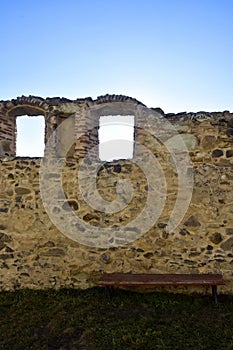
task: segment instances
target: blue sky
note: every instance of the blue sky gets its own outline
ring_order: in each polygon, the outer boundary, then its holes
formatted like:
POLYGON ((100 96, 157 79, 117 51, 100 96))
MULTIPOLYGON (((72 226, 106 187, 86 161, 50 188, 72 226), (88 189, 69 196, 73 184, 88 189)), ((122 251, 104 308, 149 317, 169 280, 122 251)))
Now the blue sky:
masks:
MULTIPOLYGON (((138 99, 149 107, 161 107, 165 113, 187 111, 218 111, 229 110, 233 112, 233 0, 88 0, 34 0, 1 0, 0 43, 1 47, 0 58, 1 71, 0 86, 0 101, 30 94, 45 97, 62 96, 73 99, 90 96, 94 98, 103 94, 124 94, 138 99)), ((34 118, 34 125, 31 121, 29 128, 23 116, 18 121, 18 140, 24 140, 24 144, 17 145, 18 155, 30 152, 38 156, 43 154, 43 119, 34 118), (33 142, 35 149, 32 149, 33 129, 36 135, 40 135, 40 146, 33 142), (25 132, 22 138, 21 130, 25 132)))
POLYGON ((61 96, 73 99, 89 96, 93 98, 106 93, 125 94, 136 98, 150 107, 161 107, 165 112, 233 110, 233 0, 227 0, 104 0, 65 0, 20 0, 1 1, 1 18, 0 25, 1 47, 0 62, 1 66, 0 99, 10 99, 18 96, 32 94, 44 97, 61 96))

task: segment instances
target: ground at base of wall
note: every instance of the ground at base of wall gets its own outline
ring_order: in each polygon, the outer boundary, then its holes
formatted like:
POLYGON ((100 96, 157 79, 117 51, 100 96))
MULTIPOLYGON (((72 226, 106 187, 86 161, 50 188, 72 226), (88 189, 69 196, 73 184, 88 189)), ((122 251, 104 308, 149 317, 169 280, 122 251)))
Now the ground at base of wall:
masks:
POLYGON ((214 304, 210 295, 206 296, 195 295, 189 296, 181 294, 163 293, 138 293, 116 289, 113 300, 108 301, 103 288, 94 288, 86 290, 63 289, 59 290, 21 290, 14 292, 0 292, 0 349, 10 350, 31 349, 78 349, 82 350, 120 349, 143 349, 147 350, 162 349, 187 349, 191 350, 210 349, 229 350, 233 348, 233 296, 219 295, 219 304, 214 304))

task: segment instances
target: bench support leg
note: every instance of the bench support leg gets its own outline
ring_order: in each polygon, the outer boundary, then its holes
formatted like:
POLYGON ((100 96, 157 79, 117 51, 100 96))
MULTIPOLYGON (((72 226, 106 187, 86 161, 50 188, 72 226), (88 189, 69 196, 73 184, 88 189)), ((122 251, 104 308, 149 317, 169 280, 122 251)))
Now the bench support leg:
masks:
POLYGON ((217 287, 218 286, 214 285, 212 287, 212 295, 215 303, 217 304, 218 303, 217 298, 217 287))
POLYGON ((106 293, 109 301, 110 299, 111 301, 113 294, 113 287, 111 286, 106 286, 106 293))

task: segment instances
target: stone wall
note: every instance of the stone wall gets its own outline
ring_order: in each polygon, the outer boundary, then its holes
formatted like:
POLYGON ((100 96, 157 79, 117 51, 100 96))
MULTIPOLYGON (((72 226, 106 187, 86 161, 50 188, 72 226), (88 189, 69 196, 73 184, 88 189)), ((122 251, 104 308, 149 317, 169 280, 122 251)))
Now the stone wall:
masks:
MULTIPOLYGON (((221 292, 233 294, 233 208, 232 204, 233 172, 233 115, 227 111, 216 113, 186 113, 165 115, 158 109, 145 111, 144 106, 130 100, 127 108, 135 104, 137 109, 137 141, 148 149, 160 165, 166 181, 166 194, 165 203, 158 218, 145 234, 137 236, 138 228, 133 222, 143 210, 151 190, 148 184, 148 177, 138 162, 123 160, 112 162, 98 162, 98 170, 96 180, 97 191, 103 200, 111 202, 117 198, 117 183, 121 180, 129 179, 133 192, 132 197, 122 210, 111 213, 97 209, 87 203, 80 188, 77 176, 85 164, 84 155, 77 157, 78 144, 68 157, 64 158, 65 141, 70 131, 74 130, 78 133, 78 119, 83 112, 83 124, 88 131, 91 126, 85 120, 85 116, 89 114, 89 120, 99 116, 97 105, 109 109, 109 99, 95 103, 88 100, 75 102, 63 101, 59 106, 59 113, 47 114, 47 136, 52 133, 65 117, 73 116, 67 128, 63 130, 62 145, 60 139, 60 153, 63 164, 61 178, 51 171, 45 174, 48 180, 48 192, 53 193, 53 185, 61 180, 66 200, 59 205, 50 207, 51 211, 68 226, 70 220, 68 207, 70 206, 75 214, 90 230, 110 228, 116 231, 128 224, 127 236, 132 238, 129 244, 119 246, 122 239, 120 231, 116 234, 114 243, 110 238, 108 247, 99 247, 95 243, 87 245, 62 233, 50 218, 41 197, 40 179, 41 159, 6 157, 5 153, 0 162, 0 288, 4 290, 13 290, 19 288, 53 288, 65 287, 86 288, 92 286, 102 272, 187 273, 223 273, 227 285, 219 288, 221 292), (178 173, 174 166, 171 153, 183 155, 179 140, 180 135, 186 147, 190 158, 190 166, 184 170, 191 173, 194 179, 191 202, 185 209, 182 221, 172 230, 166 229, 179 193, 178 173), (146 112, 155 116, 162 116, 161 125, 167 120, 172 124, 179 134, 172 134, 163 144, 145 129, 140 128, 140 119, 145 124, 146 112)), ((76 235, 88 238, 88 232, 80 226, 76 225, 76 235)), ((154 178, 155 184, 160 185, 162 180, 154 178)), ((2 127, 1 139, 7 138, 2 127)), ((96 132, 94 131, 93 144, 96 144, 96 132)), ((144 160, 143 155, 139 153, 139 160, 144 160)), ((53 163, 53 154, 49 161, 53 163)), ((199 292, 206 292, 202 287, 199 292)), ((7 118, 15 118, 11 114, 7 118)))
POLYGON ((0 156, 7 155, 14 155, 15 153, 15 127, 16 129, 15 123, 15 119, 13 118, 7 117, 5 114, 1 113, 0 114, 0 156))

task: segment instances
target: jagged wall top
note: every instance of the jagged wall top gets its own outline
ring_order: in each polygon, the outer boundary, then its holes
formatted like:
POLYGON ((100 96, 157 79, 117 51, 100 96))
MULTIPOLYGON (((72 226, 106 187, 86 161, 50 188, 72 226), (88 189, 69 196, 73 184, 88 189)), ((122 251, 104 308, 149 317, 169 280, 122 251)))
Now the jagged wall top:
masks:
MULTIPOLYGON (((106 103, 121 102, 132 102, 141 106, 146 107, 146 105, 134 98, 125 95, 105 94, 107 95, 98 96, 94 101, 91 97, 79 98, 73 100, 63 97, 48 97, 44 98, 37 96, 33 96, 33 95, 17 97, 16 99, 6 100, 0 100, 0 112, 13 117, 24 115, 34 116, 35 115, 45 115, 54 110, 59 110, 62 106, 67 105, 73 105, 80 107, 84 104, 88 106, 97 105, 106 103)), ((210 119, 215 119, 229 118, 233 117, 233 114, 227 110, 222 112, 207 112, 203 111, 197 112, 192 112, 166 113, 159 107, 155 108, 152 107, 151 109, 157 112, 166 118, 169 119, 183 118, 188 119, 199 121, 210 119)))
POLYGON ((127 96, 121 95, 111 95, 107 94, 107 95, 97 97, 94 101, 91 97, 79 98, 75 100, 68 99, 64 97, 51 97, 44 98, 36 96, 28 95, 30 96, 22 96, 15 99, 7 100, 6 101, 2 100, 0 102, 0 111, 10 116, 16 117, 22 115, 37 115, 41 114, 44 115, 49 112, 60 107, 65 104, 71 104, 79 106, 83 104, 90 105, 97 105, 106 103, 117 102, 131 102, 147 107, 139 101, 133 98, 127 96))
POLYGON ((220 129, 223 127, 226 131, 227 137, 233 137, 233 114, 228 111, 220 112, 200 112, 194 113, 190 112, 172 113, 165 114, 161 108, 148 108, 142 103, 134 98, 122 95, 108 95, 100 96, 93 100, 91 97, 81 98, 73 100, 62 97, 50 97, 44 98, 30 95, 18 97, 12 100, 0 101, 0 157, 11 156, 15 156, 16 152, 16 117, 24 115, 34 116, 43 115, 45 119, 45 144, 58 126, 63 122, 65 118, 71 117, 68 129, 61 134, 54 148, 54 155, 62 155, 66 142, 73 135, 78 140, 75 147, 76 155, 82 156, 93 146, 98 145, 98 138, 99 118, 102 113, 118 115, 135 114, 135 140, 137 141, 143 137, 142 126, 145 120, 145 115, 149 114, 157 116, 161 116, 161 123, 163 118, 167 118, 176 128, 180 124, 188 124, 184 127, 190 132, 190 124, 201 123, 205 121, 218 125, 220 129), (81 134, 86 136, 80 138, 81 134))

